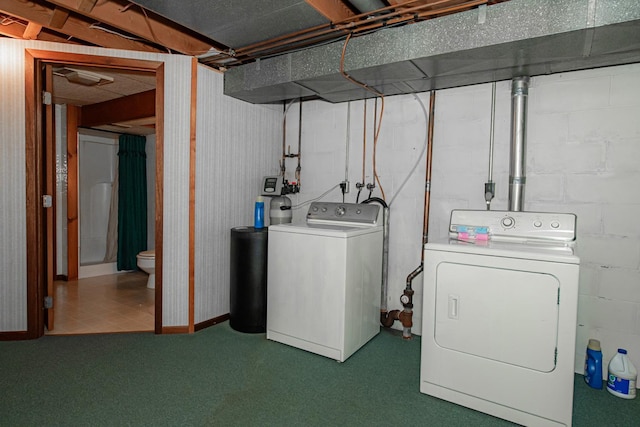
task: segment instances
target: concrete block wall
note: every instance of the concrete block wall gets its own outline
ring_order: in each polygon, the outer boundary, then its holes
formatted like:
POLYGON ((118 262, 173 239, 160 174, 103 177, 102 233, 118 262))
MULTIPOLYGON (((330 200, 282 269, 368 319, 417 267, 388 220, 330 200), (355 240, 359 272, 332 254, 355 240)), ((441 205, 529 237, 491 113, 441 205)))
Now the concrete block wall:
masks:
MULTIPOLYGON (((429 94, 413 96, 386 97, 383 120, 376 152, 377 173, 385 194, 387 203, 391 203, 390 223, 389 288, 387 303, 389 310, 402 308, 399 299, 405 286, 406 277, 420 264, 426 163, 425 154, 429 94), (414 165, 415 171, 406 179, 414 165), (407 184, 398 192, 405 179, 407 184)), ((342 201, 342 195, 337 185, 347 177, 351 190, 345 196, 345 201, 351 203, 365 200, 370 192, 364 188, 358 197, 356 182, 362 182, 364 153, 364 183, 375 181, 372 166, 375 100, 367 100, 365 117, 365 101, 336 104, 317 101, 303 103, 302 112, 301 192, 291 197, 294 207, 330 191, 322 200, 327 201, 342 201)), ((287 115, 286 145, 291 147, 291 152, 297 152, 299 115, 298 104, 293 104, 287 115)), ((413 332, 419 334, 421 329, 421 277, 414 281, 417 290, 414 299, 416 306, 413 332)), ((294 210, 294 221, 304 221, 308 204, 294 210)), ((291 180, 297 163, 297 159, 287 159, 287 179, 291 180)), ((381 197, 380 191, 377 187, 372 196, 381 197)), ((378 102, 378 113, 383 106, 378 102)))
POLYGON ((580 371, 588 338, 600 339, 602 345, 605 365, 620 347, 626 348, 634 364, 640 366, 640 228, 637 222, 640 205, 640 127, 640 64, 623 66, 554 75, 535 78, 530 93, 529 115, 528 182, 536 193, 527 197, 526 209, 530 210, 575 212, 578 216, 578 246, 581 259, 581 272, 576 351, 576 371, 580 371), (544 184, 537 184, 539 178, 556 180, 555 191, 544 191, 544 184))
MULTIPOLYGON (((594 337, 602 342, 605 365, 619 347, 627 348, 634 365, 640 364, 640 190, 640 64, 621 66, 535 77, 531 79, 528 104, 526 210, 577 213, 579 253, 582 260, 576 350, 576 371, 581 372, 587 340, 594 337)), ((437 91, 436 100, 429 240, 445 237, 450 211, 456 208, 485 209, 484 184, 488 176, 492 84, 485 84, 437 91)), ((377 154, 379 176, 389 202, 417 158, 419 166, 392 205, 389 278, 389 309, 399 308, 398 298, 404 288, 405 278, 419 263, 420 255, 425 166, 421 150, 426 130, 424 114, 413 95, 387 97, 377 154)), ((347 164, 351 191, 345 201, 355 202, 355 182, 361 180, 364 101, 332 105, 319 101, 303 103, 302 146, 302 190, 293 203, 316 197, 344 179, 347 164)), ((493 179, 496 184, 496 195, 491 209, 507 210, 510 131, 510 80, 496 83, 496 110, 493 179)), ((370 182, 373 111, 373 103, 371 99, 367 104, 367 146, 366 181, 370 182)), ((294 152, 298 138, 296 104, 288 112, 286 136, 294 152)), ((416 295, 413 333, 421 334, 422 278, 414 280, 416 295)), ((342 196, 336 188, 323 200, 341 200, 342 196)), ((301 221, 306 210, 301 207, 293 218, 301 221)), ((428 94, 419 94, 421 99, 428 108, 428 94)))

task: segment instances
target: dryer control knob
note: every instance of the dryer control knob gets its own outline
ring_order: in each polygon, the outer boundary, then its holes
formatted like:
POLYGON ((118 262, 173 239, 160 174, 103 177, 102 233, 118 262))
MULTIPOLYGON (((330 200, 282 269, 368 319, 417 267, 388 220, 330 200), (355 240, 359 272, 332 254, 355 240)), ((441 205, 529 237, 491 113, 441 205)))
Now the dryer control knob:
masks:
POLYGON ((346 208, 343 206, 338 206, 335 212, 337 216, 344 216, 346 212, 346 208))
POLYGON ((515 221, 514 218, 508 216, 503 218, 502 218, 501 222, 502 226, 506 228, 510 228, 514 226, 515 225, 515 221))
POLYGON ((556 221, 554 221, 551 223, 551 227, 555 229, 559 228, 560 224, 556 221))

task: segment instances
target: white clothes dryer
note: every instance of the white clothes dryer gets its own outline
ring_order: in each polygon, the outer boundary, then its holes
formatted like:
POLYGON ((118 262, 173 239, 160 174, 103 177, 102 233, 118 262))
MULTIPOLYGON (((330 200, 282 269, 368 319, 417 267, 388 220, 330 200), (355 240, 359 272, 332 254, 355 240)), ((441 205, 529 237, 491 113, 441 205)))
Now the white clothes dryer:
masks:
POLYGON ((343 362, 379 332, 380 298, 382 275, 383 229, 379 205, 361 204, 314 202, 310 206, 305 223, 292 223, 270 226, 268 240, 267 295, 267 339, 279 342, 343 362))
POLYGON ((450 240, 425 244, 423 323, 420 384, 421 392, 524 425, 571 426, 572 415, 579 267, 579 259, 575 252, 576 217, 572 214, 494 211, 472 211, 456 210, 451 213, 450 240))

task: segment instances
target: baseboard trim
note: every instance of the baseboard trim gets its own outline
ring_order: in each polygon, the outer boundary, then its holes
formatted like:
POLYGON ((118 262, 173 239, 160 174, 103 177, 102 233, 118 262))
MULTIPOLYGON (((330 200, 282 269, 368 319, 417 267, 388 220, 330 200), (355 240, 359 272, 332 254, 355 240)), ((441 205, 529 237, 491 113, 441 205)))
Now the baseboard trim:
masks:
POLYGON ((11 332, 0 332, 0 341, 8 341, 29 340, 39 338, 38 336, 35 336, 27 331, 13 331, 11 332))
POLYGON ((187 326, 164 326, 163 325, 161 334, 188 334, 189 332, 189 327, 187 326))
POLYGON ((206 328, 223 322, 229 320, 230 316, 229 312, 226 314, 222 315, 199 323, 195 325, 195 331, 198 331, 206 328))

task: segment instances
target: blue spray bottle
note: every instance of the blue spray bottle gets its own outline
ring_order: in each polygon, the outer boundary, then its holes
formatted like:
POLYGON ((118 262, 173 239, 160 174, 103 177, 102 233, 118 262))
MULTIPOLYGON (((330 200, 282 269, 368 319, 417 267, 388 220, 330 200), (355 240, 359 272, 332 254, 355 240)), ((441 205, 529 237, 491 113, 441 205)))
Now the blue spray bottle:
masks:
POLYGON ((584 375, 585 381, 591 388, 602 389, 603 384, 602 377, 602 354, 599 340, 594 339, 590 339, 587 347, 585 361, 585 373, 584 375))
POLYGON ((264 226, 264 203, 263 199, 260 195, 255 202, 254 217, 254 229, 262 229, 264 226))

